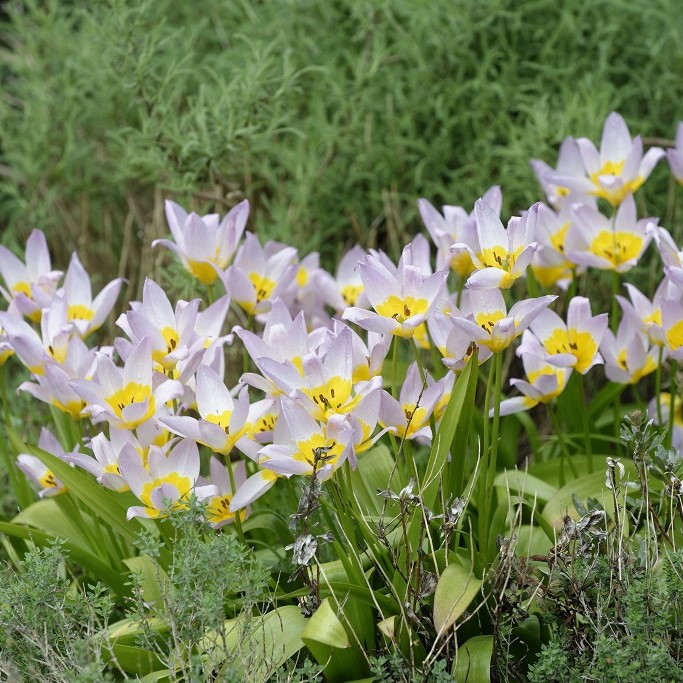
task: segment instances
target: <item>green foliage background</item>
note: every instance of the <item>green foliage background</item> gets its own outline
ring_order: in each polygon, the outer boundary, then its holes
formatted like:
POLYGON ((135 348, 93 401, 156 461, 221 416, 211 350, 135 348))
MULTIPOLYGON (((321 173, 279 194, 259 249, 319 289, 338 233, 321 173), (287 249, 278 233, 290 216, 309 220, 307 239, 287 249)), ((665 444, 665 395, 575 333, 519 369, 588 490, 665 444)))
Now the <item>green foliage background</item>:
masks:
MULTIPOLYGON (((225 210, 246 195, 253 204, 251 228, 270 237, 290 241, 304 251, 319 249, 330 266, 340 248, 356 241, 394 251, 419 228, 415 200, 422 195, 437 203, 470 204, 493 183, 503 185, 508 213, 523 209, 540 197, 527 160, 536 156, 554 162, 558 144, 565 135, 598 137, 605 117, 612 109, 622 112, 634 133, 671 138, 683 113, 683 5, 677 0, 569 0, 560 4, 552 0, 276 0, 193 0, 109 0, 88 4, 27 0, 8 5, 0 67, 4 84, 0 107, 0 207, 5 243, 18 245, 35 225, 47 230, 60 266, 77 247, 88 267, 107 277, 125 273, 137 288, 142 273, 154 275, 155 261, 148 242, 166 232, 162 202, 166 196, 199 210, 225 210)), ((668 178, 660 168, 645 190, 650 215, 665 211, 668 178)))

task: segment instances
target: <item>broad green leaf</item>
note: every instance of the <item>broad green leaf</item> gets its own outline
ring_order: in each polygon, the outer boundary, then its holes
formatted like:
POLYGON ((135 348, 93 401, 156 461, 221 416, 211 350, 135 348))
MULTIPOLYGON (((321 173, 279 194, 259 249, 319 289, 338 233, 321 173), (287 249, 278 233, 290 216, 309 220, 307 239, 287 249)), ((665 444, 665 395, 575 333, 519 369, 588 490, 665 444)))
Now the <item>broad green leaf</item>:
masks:
POLYGON ((170 669, 163 669, 161 670, 152 672, 139 679, 141 683, 167 683, 171 681, 177 681, 176 677, 170 669))
MULTIPOLYGON (((132 618, 126 618, 110 625, 107 629, 107 638, 112 642, 122 645, 134 645, 138 637, 142 635, 143 630, 139 620, 132 618)), ((169 631, 168 624, 160 619, 153 617, 147 620, 145 629, 147 633, 156 632, 160 638, 165 636, 169 631)))
POLYGON ((366 676, 369 672, 366 664, 364 652, 356 641, 352 642, 344 626, 335 613, 330 598, 325 598, 318 609, 309 620, 302 635, 303 641, 318 663, 324 667, 325 680, 331 683, 336 683, 366 676))
POLYGON ((382 443, 365 452, 358 456, 358 467, 350 475, 353 493, 362 512, 367 515, 377 515, 381 514, 384 501, 377 493, 382 490, 390 489, 397 492, 402 488, 402 484, 399 472, 395 465, 395 461, 388 448, 382 443))
POLYGON ((110 648, 103 648, 102 652, 105 660, 114 663, 124 671, 131 674, 145 675, 159 670, 164 666, 162 662, 156 654, 150 651, 140 647, 131 645, 124 645, 113 643, 110 648))
POLYGON ((141 555, 136 557, 125 559, 124 563, 136 577, 139 584, 142 590, 142 594, 146 602, 150 604, 156 610, 163 609, 162 584, 167 581, 167 575, 159 565, 151 558, 145 555, 141 555))
POLYGON ((459 683, 491 683, 491 663, 493 651, 493 635, 481 635, 469 639, 458 651, 455 670, 452 677, 459 683))
POLYGON ((481 581, 474 576, 472 569, 467 569, 456 563, 447 565, 438 581, 434 598, 434 624, 438 637, 442 636, 466 610, 481 588, 481 581))
POLYGON ((127 506, 122 496, 106 489, 98 484, 91 475, 71 466, 55 456, 41 449, 25 444, 15 432, 8 430, 14 446, 24 452, 33 454, 65 484, 71 493, 83 503, 90 510, 104 521, 130 543, 134 543, 136 539, 136 528, 140 525, 126 521, 127 506))
MULTIPOLYGON (((508 469, 498 474, 494 480, 494 485, 501 488, 506 492, 513 492, 532 499, 535 498, 540 502, 545 503, 549 500, 556 494, 558 489, 554 486, 539 478, 522 470, 512 469, 508 469)), ((508 495, 501 495, 498 499, 505 500, 508 495)))
POLYGON ((78 527, 61 509, 54 498, 44 498, 32 504, 14 517, 13 522, 25 524, 80 545, 85 550, 90 550, 87 541, 78 527))
MULTIPOLYGON (((421 486, 420 494, 424 507, 433 509, 442 480, 442 474, 458 428, 463 417, 463 425, 468 422, 471 415, 471 401, 468 405, 467 398, 472 394, 472 385, 476 385, 478 366, 476 352, 462 371, 456 382, 432 446, 429 459, 421 486)), ((414 546, 419 538, 422 520, 419 515, 415 515, 411 523, 409 533, 409 539, 414 546)), ((463 453, 453 454, 453 458, 462 457, 463 453)))
MULTIPOLYGON (((126 585, 126 579, 107 564, 78 545, 67 539, 63 539, 62 547, 69 553, 69 558, 83 567, 89 575, 107 585, 119 595, 130 595, 130 587, 126 585)), ((26 525, 6 522, 0 522, 0 533, 30 541, 41 547, 45 547, 55 542, 60 537, 33 528, 26 525)))
MULTIPOLYGON (((564 516, 568 514, 577 519, 578 514, 573 502, 574 494, 579 500, 584 501, 589 497, 596 498, 609 514, 613 514, 614 510, 613 493, 605 486, 605 468, 603 463, 598 463, 598 471, 591 474, 586 474, 568 483, 557 492, 548 502, 543 510, 543 517, 556 528, 561 528, 564 516)), ((636 477, 633 462, 622 458, 627 477, 633 481, 636 477)))
POLYGON ((554 544, 552 540, 548 538, 545 532, 540 528, 532 525, 524 524, 515 527, 514 533, 517 537, 515 549, 517 556, 545 555, 554 544))

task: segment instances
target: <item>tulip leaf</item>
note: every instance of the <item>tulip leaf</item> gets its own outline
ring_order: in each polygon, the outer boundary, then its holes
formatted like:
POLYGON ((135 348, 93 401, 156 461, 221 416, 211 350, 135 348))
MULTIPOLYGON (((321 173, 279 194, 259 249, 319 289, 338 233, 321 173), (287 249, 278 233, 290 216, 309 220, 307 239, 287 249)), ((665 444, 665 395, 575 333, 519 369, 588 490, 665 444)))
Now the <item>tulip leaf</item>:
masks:
POLYGON ((118 595, 130 595, 130 589, 126 584, 125 578, 100 559, 84 549, 69 539, 62 539, 57 535, 38 530, 23 524, 0 522, 0 532, 12 537, 19 538, 30 541, 39 546, 44 547, 52 544, 58 540, 62 540, 62 548, 68 552, 69 558, 79 564, 88 571, 90 575, 106 584, 118 595))
POLYGON ((156 610, 163 609, 163 604, 162 585, 167 579, 167 575, 163 570, 151 557, 143 555, 123 560, 124 563, 135 577, 142 591, 143 598, 156 610))
POLYGON ((473 637, 466 641, 458 652, 456 669, 453 673, 453 678, 460 683, 491 683, 491 663, 493 651, 493 635, 483 635, 473 637))
POLYGON ((129 645, 124 645, 115 643, 109 648, 103 648, 102 652, 105 659, 117 665, 125 672, 134 674, 145 675, 159 670, 164 666, 163 662, 159 659, 158 655, 146 649, 137 646, 129 645))
POLYGON ((466 610, 481 588, 481 581, 475 577, 471 568, 466 568, 457 563, 452 563, 445 568, 438 581, 434 598, 434 625, 437 632, 437 637, 442 636, 466 610))

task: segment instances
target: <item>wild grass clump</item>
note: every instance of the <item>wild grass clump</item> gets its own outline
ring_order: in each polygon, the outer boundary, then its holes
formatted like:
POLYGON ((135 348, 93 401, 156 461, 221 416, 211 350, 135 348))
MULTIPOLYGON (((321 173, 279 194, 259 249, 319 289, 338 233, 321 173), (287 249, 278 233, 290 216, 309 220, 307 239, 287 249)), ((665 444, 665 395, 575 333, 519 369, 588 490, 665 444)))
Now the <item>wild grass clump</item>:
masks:
MULTIPOLYGON (((164 234, 163 199, 170 196, 193 208, 223 211, 246 195, 253 204, 253 227, 272 238, 293 242, 303 250, 321 249, 329 262, 340 247, 357 241, 397 252, 417 232, 415 198, 423 195, 434 202, 469 205, 491 184, 503 185, 507 215, 524 209, 537 198, 528 158, 554 159, 556 145, 567 135, 596 137, 608 111, 619 109, 634 130, 671 139, 683 94, 683 8, 677 0, 572 2, 488 0, 475 6, 466 1, 351 3, 340 0, 272 3, 150 0, 135 2, 120 0, 85 5, 30 1, 10 4, 4 30, 6 48, 0 59, 5 79, 0 111, 2 162, 0 209, 12 230, 4 240, 18 244, 34 226, 45 229, 62 262, 77 247, 87 267, 96 263, 104 276, 127 275, 133 295, 143 275, 156 276, 150 241, 164 234)), ((641 213, 664 216, 668 181, 661 170, 650 183, 641 213)))

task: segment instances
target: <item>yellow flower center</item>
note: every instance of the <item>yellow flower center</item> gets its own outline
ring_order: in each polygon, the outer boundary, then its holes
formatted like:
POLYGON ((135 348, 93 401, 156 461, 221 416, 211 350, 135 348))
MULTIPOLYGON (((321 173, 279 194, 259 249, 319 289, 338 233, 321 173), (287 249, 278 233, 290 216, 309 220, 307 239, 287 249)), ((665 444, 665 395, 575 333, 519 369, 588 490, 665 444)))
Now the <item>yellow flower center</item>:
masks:
POLYGON ((364 287, 361 283, 356 285, 346 285, 341 288, 341 294, 345 301, 348 306, 355 306, 360 296, 364 290, 364 287))
POLYGON ((598 347, 595 339, 587 332, 580 332, 573 328, 566 330, 559 328, 554 331, 552 335, 545 340, 544 345, 549 354, 562 354, 566 353, 573 354, 577 359, 574 366, 578 372, 583 373, 589 368, 596 353, 598 347))
POLYGON ((94 311, 86 306, 81 304, 77 304, 68 306, 67 319, 70 321, 75 319, 89 321, 94 317, 94 311))
POLYGON ((615 269, 628 261, 638 258, 643 246, 643 239, 641 236, 621 231, 615 232, 603 230, 594 238, 589 250, 594 254, 603 258, 610 262, 610 269, 615 269))
POLYGON ((305 267, 301 266, 297 269, 296 279, 297 287, 301 288, 305 287, 309 280, 309 275, 308 271, 305 267))
POLYGON ((565 250, 565 245, 566 237, 571 223, 567 222, 562 225, 555 233, 550 236, 550 241, 554 249, 560 253, 564 254, 565 250))
POLYGON ((351 395, 352 385, 350 379, 345 379, 339 376, 334 376, 328 380, 325 384, 315 388, 303 388, 303 392, 313 400, 320 410, 318 418, 325 420, 331 415, 338 412, 347 412, 355 405, 356 401, 347 402, 351 395))
POLYGON ((233 497, 230 493, 226 495, 212 498, 210 504, 206 507, 207 518, 210 523, 217 524, 226 522, 231 524, 234 520, 238 513, 241 521, 245 519, 246 513, 245 509, 240 510, 239 513, 230 512, 230 503, 233 497))
POLYGON ((564 379, 566 372, 565 370, 557 370, 549 366, 545 366, 539 370, 530 372, 527 376, 530 383, 534 384, 539 377, 544 376, 555 376, 557 379, 556 389, 538 399, 538 401, 531 399, 534 405, 539 402, 542 403, 548 403, 555 398, 563 391, 564 379))
POLYGON ((19 294, 23 294, 30 299, 32 298, 32 295, 30 283, 25 281, 21 281, 14 284, 11 289, 11 293, 15 295, 19 294))
POLYGON ((450 268, 458 275, 463 278, 469 276, 475 268, 469 253, 465 251, 452 255, 450 262, 450 268))
MULTIPOLYGON (((410 296, 403 298, 391 294, 387 299, 376 307, 376 312, 383 317, 393 318, 397 322, 401 324, 411 317, 420 314, 425 314, 429 307, 429 302, 423 298, 417 299, 410 296)), ((407 338, 413 337, 413 330, 404 330, 399 327, 392 331, 392 334, 407 338)))
POLYGON ((625 183, 620 187, 613 189, 609 189, 600 184, 599 176, 605 175, 620 176, 623 170, 624 160, 616 162, 614 161, 607 161, 601 169, 589 176, 595 187, 592 194, 605 199, 613 206, 618 206, 627 194, 633 193, 643 185, 645 179, 640 175, 635 179, 625 183))
POLYGON ((154 398, 151 393, 151 387, 133 382, 131 382, 107 398, 106 401, 113 410, 115 415, 124 422, 127 428, 131 429, 135 428, 150 418, 155 413, 155 403, 154 398), (146 402, 144 401, 148 401, 148 408, 145 414, 141 418, 128 423, 123 416, 123 410, 129 405, 146 402))
POLYGON ((512 253, 508 252, 506 248, 500 245, 494 247, 485 249, 479 254, 479 259, 485 266, 504 270, 507 274, 503 278, 499 287, 505 289, 509 288, 523 273, 512 274, 512 270, 518 257, 524 248, 520 247, 512 253))
POLYGON ((151 517, 158 517, 161 511, 154 507, 151 497, 155 489, 163 485, 168 485, 176 489, 178 495, 176 500, 171 503, 171 509, 176 509, 186 507, 180 502, 187 498, 192 488, 193 483, 189 477, 183 476, 176 472, 173 472, 163 477, 154 479, 153 482, 145 484, 139 497, 145 506, 151 517))
POLYGON ((666 338, 669 348, 674 351, 683 346, 683 319, 675 323, 666 333, 666 338))
POLYGON ((544 266, 532 265, 532 271, 535 277, 544 288, 550 288, 561 279, 573 277, 572 276, 571 268, 565 265, 553 266, 544 266))
POLYGON ((38 480, 40 485, 43 489, 58 489, 61 494, 67 491, 67 488, 65 486, 61 486, 57 480, 54 474, 51 470, 45 470, 45 472, 40 476, 38 480))
POLYGON ((208 263, 204 261, 200 261, 188 260, 186 264, 187 270, 204 284, 208 286, 213 284, 218 277, 217 271, 208 263))
POLYGON ((314 470, 319 471, 324 465, 331 465, 335 466, 339 457, 344 450, 343 445, 331 439, 326 438, 323 434, 313 434, 308 440, 297 443, 298 451, 293 457, 296 460, 308 463, 311 467, 311 471, 307 474, 312 474, 314 470))

